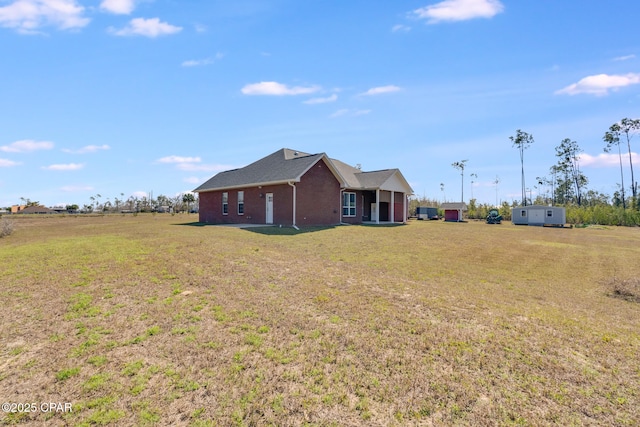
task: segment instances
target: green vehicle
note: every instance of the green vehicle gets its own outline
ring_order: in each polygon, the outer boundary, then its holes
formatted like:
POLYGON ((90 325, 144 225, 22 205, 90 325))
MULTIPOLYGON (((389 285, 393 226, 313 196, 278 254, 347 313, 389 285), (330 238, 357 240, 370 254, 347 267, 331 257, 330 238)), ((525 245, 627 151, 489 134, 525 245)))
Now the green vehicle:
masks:
POLYGON ((502 217, 497 209, 494 209, 490 210, 488 215, 486 219, 487 224, 501 224, 502 217))

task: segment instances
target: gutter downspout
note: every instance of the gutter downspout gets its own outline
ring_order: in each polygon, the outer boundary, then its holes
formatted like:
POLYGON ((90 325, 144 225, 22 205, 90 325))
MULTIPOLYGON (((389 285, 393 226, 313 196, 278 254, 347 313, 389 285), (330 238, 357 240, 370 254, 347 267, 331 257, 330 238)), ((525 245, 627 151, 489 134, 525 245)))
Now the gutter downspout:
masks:
POLYGON ((288 182, 288 186, 289 184, 293 189, 293 223, 292 225, 294 229, 299 230, 299 229, 296 224, 296 207, 297 203, 296 196, 296 187, 294 183, 292 182, 288 182))

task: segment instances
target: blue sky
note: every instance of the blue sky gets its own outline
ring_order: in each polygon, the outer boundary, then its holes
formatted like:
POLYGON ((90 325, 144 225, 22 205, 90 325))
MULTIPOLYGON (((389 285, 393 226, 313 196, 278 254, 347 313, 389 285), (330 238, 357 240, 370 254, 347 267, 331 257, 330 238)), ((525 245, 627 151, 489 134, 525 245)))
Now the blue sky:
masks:
MULTIPOLYGON (((535 197, 535 177, 545 175, 555 162, 554 149, 564 137, 577 141, 584 150, 581 166, 591 189, 612 194, 620 177, 617 157, 603 154, 603 133, 620 118, 640 118, 640 40, 637 23, 640 2, 583 0, 309 1, 289 0, 177 1, 159 0, 0 0, 0 207, 18 204, 22 196, 49 205, 90 203, 90 197, 100 193, 102 200, 148 194, 173 196, 193 189, 220 170, 243 166, 283 147, 314 153, 320 152, 367 170, 399 167, 417 195, 459 201, 462 181, 452 162, 466 160, 464 197, 490 203, 496 201, 496 179, 499 200, 520 199, 520 160, 509 139, 519 128, 534 135, 535 142, 525 153, 525 174, 535 197)), ((640 152, 640 135, 632 141, 633 152, 640 152)), ((631 182, 627 166, 625 183, 631 182)))

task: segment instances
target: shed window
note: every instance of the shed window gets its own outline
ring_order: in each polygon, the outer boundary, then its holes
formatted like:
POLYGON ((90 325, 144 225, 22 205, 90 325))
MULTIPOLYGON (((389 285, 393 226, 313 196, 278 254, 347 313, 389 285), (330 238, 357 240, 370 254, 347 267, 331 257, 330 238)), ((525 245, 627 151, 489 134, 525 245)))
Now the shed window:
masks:
POLYGON ((343 195, 343 217, 356 217, 356 193, 345 192, 343 195))
POLYGON ((244 213, 244 191, 238 191, 238 215, 243 215, 244 213))
POLYGON ((527 211, 525 210, 521 210, 521 217, 526 217, 527 215, 527 211))
POLYGON ((547 210, 547 217, 552 217, 553 215, 553 211, 551 210, 547 210))
POLYGON ((222 195, 222 211, 223 215, 228 215, 228 194, 227 192, 223 192, 222 195))

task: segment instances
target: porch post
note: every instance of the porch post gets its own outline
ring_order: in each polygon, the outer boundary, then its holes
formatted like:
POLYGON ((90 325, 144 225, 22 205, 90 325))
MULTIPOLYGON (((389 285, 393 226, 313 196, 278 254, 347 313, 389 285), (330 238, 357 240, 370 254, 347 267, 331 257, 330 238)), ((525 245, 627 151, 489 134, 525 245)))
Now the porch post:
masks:
POLYGON ((379 220, 380 202, 379 204, 380 190, 378 189, 376 189, 376 213, 375 220, 376 224, 379 224, 379 220))
POLYGON ((392 189, 391 194, 391 202, 390 204, 391 208, 390 217, 391 223, 394 223, 395 221, 395 193, 392 189))
POLYGON ((407 221, 407 197, 405 193, 401 193, 403 194, 403 223, 406 223, 407 221))

